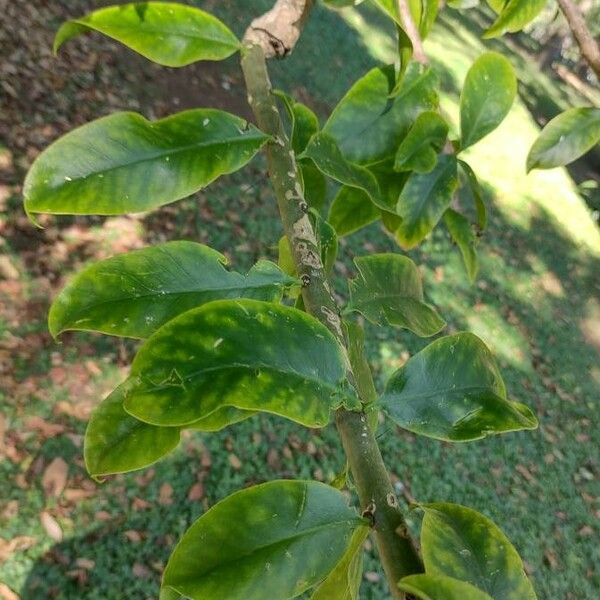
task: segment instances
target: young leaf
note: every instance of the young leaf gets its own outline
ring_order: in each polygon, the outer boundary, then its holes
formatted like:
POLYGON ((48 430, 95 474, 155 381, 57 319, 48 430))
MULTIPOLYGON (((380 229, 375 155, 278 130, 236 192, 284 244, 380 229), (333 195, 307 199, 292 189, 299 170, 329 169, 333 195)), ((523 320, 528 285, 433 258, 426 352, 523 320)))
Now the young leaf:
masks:
POLYGON ((427 337, 437 334, 446 324, 435 310, 424 302, 421 277, 414 262, 406 257, 394 254, 381 254, 354 258, 359 277, 349 281, 350 299, 347 310, 359 312, 374 324, 383 325, 387 324, 409 329, 421 337, 427 337))
POLYGON ((468 163, 459 159, 458 163, 461 170, 465 175, 468 183, 475 206, 477 215, 477 224, 480 230, 483 231, 487 228, 488 221, 487 208, 483 197, 483 193, 477 177, 475 173, 468 163))
POLYGON ((551 120, 544 128, 532 147, 527 159, 527 172, 536 169, 548 169, 569 164, 584 154, 600 142, 600 108, 584 107, 569 109, 551 120))
POLYGON ((180 438, 179 428, 153 426, 135 419, 123 409, 123 401, 128 383, 124 383, 113 391, 93 412, 87 426, 84 443, 84 455, 86 468, 92 477, 101 477, 107 475, 127 472, 143 468, 152 464, 170 452, 178 445, 180 438))
MULTIPOLYGON (((483 39, 488 39, 500 36, 508 32, 514 33, 522 29, 537 17, 547 4, 547 0, 507 0, 502 7, 496 20, 488 30, 483 34, 483 39)), ((495 0, 494 4, 496 9, 500 9, 500 2, 495 0)))
POLYGON ((354 532, 363 529, 365 522, 354 509, 347 506, 344 496, 332 487, 312 481, 273 481, 237 492, 218 503, 196 521, 183 536, 169 560, 163 576, 163 586, 169 586, 192 600, 204 600, 208 598, 226 598, 230 600, 261 600, 265 598, 284 599, 298 596, 327 576, 336 566, 347 550, 354 532))
POLYGON ((462 255, 464 264, 470 281, 474 282, 478 272, 479 266, 476 248, 477 239, 467 218, 453 209, 449 208, 444 215, 444 222, 453 240, 459 248, 462 255))
POLYGON ((490 351, 478 337, 470 333, 461 333, 438 339, 413 357, 390 378, 381 401, 383 408, 398 425, 417 434, 445 441, 462 442, 481 439, 489 435, 525 429, 535 429, 538 423, 532 411, 524 405, 507 399, 506 389, 495 360, 490 351))
POLYGON ((296 309, 271 303, 243 299, 215 301, 184 313, 161 327, 140 349, 133 362, 131 370, 131 385, 124 403, 125 409, 138 419, 157 425, 184 426, 207 416, 220 407, 231 406, 244 410, 270 412, 296 421, 308 427, 319 427, 328 424, 331 410, 339 405, 342 397, 340 387, 346 372, 345 362, 340 346, 328 329, 312 317, 296 309))
POLYGON ((494 600, 492 597, 467 582, 449 577, 438 575, 422 574, 408 576, 404 578, 398 583, 401 590, 413 596, 422 600, 494 600))
POLYGON ((434 169, 438 159, 438 154, 443 148, 448 134, 449 126, 437 112, 427 111, 420 114, 399 147, 396 153, 394 168, 397 171, 415 171, 421 173, 428 173, 434 169))
POLYGON ((514 102, 517 91, 517 79, 511 63, 502 55, 496 52, 488 52, 483 54, 477 59, 468 72, 460 98, 461 150, 468 148, 496 129, 508 114, 514 102))
POLYGON ((536 596, 532 586, 524 572, 522 562, 517 552, 503 532, 489 519, 473 510, 459 505, 446 503, 421 504, 425 514, 422 525, 421 538, 422 551, 426 574, 436 576, 446 576, 467 582, 486 593, 495 600, 535 600, 536 596))
MULTIPOLYGON (((437 15, 439 2, 436 0, 408 0, 407 4, 413 21, 417 28, 421 37, 424 39, 429 33, 437 15)), ((397 0, 375 0, 375 4, 401 27, 404 27, 397 0)))
POLYGON ((433 71, 412 62, 405 75, 400 89, 393 99, 389 99, 395 84, 395 72, 393 66, 373 69, 355 83, 340 102, 325 125, 323 131, 333 137, 347 160, 364 164, 372 164, 393 157, 400 143, 419 114, 424 111, 437 109, 439 102, 437 91, 437 79, 433 71))
POLYGON ((372 202, 367 194, 359 189, 346 186, 342 186, 333 200, 329 210, 328 221, 335 229, 339 238, 348 235, 366 226, 379 219, 380 215, 380 209, 372 202))
POLYGON ((311 597, 311 600, 359 600, 359 592, 362 578, 363 560, 363 545, 369 533, 369 527, 363 526, 356 530, 345 553, 339 562, 324 581, 319 585, 311 597))
POLYGON ((217 18, 199 9, 177 3, 161 2, 138 2, 129 4, 108 7, 97 10, 84 17, 68 21, 61 26, 54 41, 55 54, 65 42, 87 31, 96 31, 118 41, 154 62, 169 67, 182 67, 201 60, 223 60, 239 50, 240 43, 232 32, 217 18))
POLYGON ((452 155, 441 155, 435 168, 429 173, 424 174, 412 173, 399 197, 397 211, 402 220, 396 232, 396 236, 401 246, 405 249, 411 249, 425 239, 437 224, 450 204, 458 183, 456 158, 452 155))
POLYGON ((175 241, 120 255, 92 264, 74 277, 53 302, 49 315, 49 330, 54 337, 68 329, 98 331, 108 334, 145 339, 165 323, 183 312, 216 299, 237 298, 243 297, 269 301, 280 300, 283 289, 294 284, 296 280, 286 275, 274 264, 267 261, 259 261, 245 276, 223 268, 228 259, 205 245, 184 241, 175 241))
POLYGON ((342 154, 334 138, 324 132, 320 132, 312 137, 305 151, 299 158, 310 158, 319 169, 326 175, 343 184, 364 191, 373 203, 382 208, 389 208, 385 203, 374 175, 366 168, 348 161, 342 154))
POLYGON ((246 164, 267 141, 268 137, 246 121, 228 113, 212 109, 195 109, 176 114, 155 122, 148 121, 139 114, 123 112, 99 119, 76 129, 61 138, 40 154, 28 173, 24 186, 25 209, 29 213, 116 215, 149 210, 193 194, 220 176, 237 170, 246 164))

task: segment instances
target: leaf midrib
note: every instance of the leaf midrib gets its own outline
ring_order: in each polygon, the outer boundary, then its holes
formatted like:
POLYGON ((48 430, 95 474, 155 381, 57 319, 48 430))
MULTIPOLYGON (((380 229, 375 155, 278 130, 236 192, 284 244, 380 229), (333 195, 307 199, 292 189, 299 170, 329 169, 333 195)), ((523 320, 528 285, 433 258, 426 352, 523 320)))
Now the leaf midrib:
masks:
POLYGON ((109 173, 124 168, 130 167, 147 162, 155 161, 157 159, 184 153, 190 151, 214 146, 225 145, 243 142, 250 140, 259 140, 258 136, 254 137, 249 135, 239 136, 221 139, 217 141, 201 142, 179 147, 175 149, 164 151, 132 161, 105 168, 106 169, 91 171, 87 174, 74 177, 69 181, 62 181, 58 188, 62 188, 73 183, 79 182, 95 175, 109 173))

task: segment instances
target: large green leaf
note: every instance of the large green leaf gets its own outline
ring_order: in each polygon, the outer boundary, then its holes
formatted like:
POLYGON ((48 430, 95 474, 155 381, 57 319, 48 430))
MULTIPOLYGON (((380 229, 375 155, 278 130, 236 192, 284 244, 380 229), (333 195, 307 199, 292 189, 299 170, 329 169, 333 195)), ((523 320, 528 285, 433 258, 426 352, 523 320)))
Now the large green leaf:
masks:
POLYGON ((478 257, 476 249, 477 239, 470 222, 467 218, 453 209, 449 208, 444 215, 444 222, 453 240, 459 247, 469 279, 472 283, 476 278, 479 267, 478 257))
POLYGON ((381 401, 383 408, 398 425, 414 433, 441 440, 459 442, 481 439, 489 435, 537 427, 537 420, 531 410, 523 404, 508 400, 505 386, 494 358, 484 343, 476 336, 470 333, 460 333, 438 339, 413 357, 390 378, 381 401))
POLYGON ((355 83, 340 102, 322 130, 333 137, 348 160, 365 164, 372 164, 393 157, 400 143, 420 113, 427 110, 435 110, 440 102, 436 91, 437 79, 433 71, 420 65, 412 63, 407 70, 400 89, 393 99, 389 97, 394 89, 395 73, 393 66, 373 69, 355 83))
POLYGON ((340 237, 350 234, 366 226, 380 218, 380 209, 372 202, 367 194, 359 189, 346 186, 342 186, 337 194, 334 198, 329 209, 328 220, 340 237))
POLYGON ((211 109, 195 109, 182 112, 155 122, 148 121, 139 114, 123 112, 99 119, 74 130, 55 142, 37 158, 27 176, 24 186, 25 208, 29 213, 82 214, 112 215, 145 211, 190 195, 224 174, 233 172, 246 165, 269 137, 242 119, 222 111, 211 109))
POLYGON ((237 600, 262 600, 269 598, 284 600, 295 597, 312 587, 328 575, 344 555, 355 531, 364 527, 365 522, 354 509, 347 506, 344 496, 332 487, 320 483, 307 481, 274 481, 239 491, 214 506, 190 527, 175 549, 164 572, 163 585, 171 587, 192 600, 220 599, 237 600))
POLYGON ((422 600, 494 600, 492 597, 470 584, 453 578, 439 575, 422 574, 408 576, 402 579, 399 584, 400 589, 409 594, 422 600))
POLYGON ((311 600, 359 600, 359 591, 362 579, 363 559, 363 545, 369 533, 369 527, 363 526, 356 530, 345 553, 339 562, 324 581, 319 585, 311 597, 311 600))
POLYGON ((550 121, 544 128, 532 147, 527 160, 527 170, 537 169, 548 169, 569 164, 584 154, 600 142, 600 108, 582 107, 567 110, 550 121))
POLYGON ((335 139, 326 133, 320 132, 312 137, 301 158, 310 158, 319 169, 326 175, 343 184, 360 190, 366 193, 374 204, 382 208, 389 208, 382 197, 376 177, 366 168, 351 162, 344 157, 335 139))
MULTIPOLYGON (((157 461, 176 447, 180 438, 180 427, 163 427, 151 425, 134 418, 124 410, 123 403, 129 381, 116 388, 93 412, 86 429, 84 444, 84 454, 87 471, 94 477, 127 472, 143 468, 157 461)), ((208 432, 214 432, 253 416, 254 412, 240 410, 230 407, 224 407, 190 425, 190 429, 208 432)))
POLYGON ((93 412, 88 423, 85 435, 84 448, 85 465, 89 473, 94 477, 127 472, 143 468, 157 461, 176 447, 180 439, 180 428, 158 427, 142 422, 128 414, 123 408, 123 401, 127 386, 127 382, 114 390, 93 412))
POLYGON ((97 31, 120 42, 149 59, 164 66, 180 67, 202 60, 223 60, 239 50, 240 43, 235 36, 223 23, 213 16, 199 9, 177 3, 159 2, 139 2, 117 6, 111 6, 97 10, 84 17, 68 21, 61 26, 55 38, 54 47, 55 52, 67 41, 87 31, 97 31))
POLYGON ((146 338, 168 321, 185 311, 216 299, 247 297, 271 302, 280 299, 283 289, 294 284, 296 280, 286 275, 274 264, 267 261, 259 261, 245 276, 223 268, 228 259, 205 245, 184 241, 177 241, 151 247, 110 258, 91 265, 78 274, 61 292, 51 306, 49 317, 50 332, 55 336, 67 329, 98 331, 114 335, 146 338))
POLYGON ((431 111, 425 111, 419 115, 407 135, 401 143, 396 153, 394 167, 395 171, 416 171, 420 173, 428 173, 434 169, 438 159, 438 154, 443 148, 447 138, 449 127, 445 120, 438 113, 431 111))
POLYGON ((430 575, 448 576, 471 584, 486 593, 495 600, 535 600, 536 596, 531 584, 524 572, 522 562, 517 552, 503 532, 489 519, 473 510, 459 505, 447 503, 422 504, 425 514, 422 526, 421 539, 422 552, 426 573, 430 575))
POLYGON ((474 63, 469 70, 461 94, 460 102, 461 150, 471 146, 496 129, 508 114, 514 102, 517 91, 517 79, 511 63, 502 55, 496 52, 488 52, 481 55, 474 63))
POLYGON ((139 419, 158 425, 185 425, 207 416, 217 409, 225 406, 275 413, 311 427, 323 426, 328 423, 331 411, 342 401, 341 384, 345 377, 346 365, 341 348, 327 328, 312 317, 296 309, 271 303, 243 299, 215 301, 184 313, 166 324, 147 340, 134 359, 131 370, 132 387, 128 391, 124 405, 126 410, 139 419))
POLYGON ((480 230, 483 231, 487 228, 488 220, 487 207, 483 196, 483 192, 477 176, 469 164, 462 160, 458 160, 458 162, 460 169, 465 175, 474 203, 477 215, 477 224, 480 230))
POLYGON ((406 249, 412 248, 425 239, 437 224, 452 201, 452 197, 458 185, 457 162, 454 155, 441 155, 434 169, 430 172, 425 174, 415 173, 411 174, 399 197, 397 211, 402 220, 396 232, 396 236, 401 246, 406 249))
MULTIPOLYGON (((484 33, 483 37, 487 39, 500 36, 508 32, 518 32, 537 17, 548 3, 548 0, 508 0, 501 9, 497 19, 488 30, 484 33)), ((488 3, 493 4, 497 10, 500 8, 500 2, 496 1, 492 3, 488 1, 488 3)))
POLYGON ((372 322, 379 325, 393 325, 406 328, 423 337, 427 337, 437 334, 446 324, 435 310, 424 302, 422 283, 420 274, 414 262, 407 257, 394 254, 380 254, 355 258, 354 261, 358 270, 358 278, 349 281, 350 299, 348 310, 359 312, 372 322))

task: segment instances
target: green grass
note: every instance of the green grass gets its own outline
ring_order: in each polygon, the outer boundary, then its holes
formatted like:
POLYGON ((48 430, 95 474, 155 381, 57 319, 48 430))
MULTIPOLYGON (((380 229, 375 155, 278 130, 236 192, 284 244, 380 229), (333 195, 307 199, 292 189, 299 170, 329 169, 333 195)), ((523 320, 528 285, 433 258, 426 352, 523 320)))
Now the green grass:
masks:
MULTIPOLYGON (((490 516, 505 530, 523 556, 540 598, 594 599, 600 586, 598 536, 598 446, 597 400, 600 396, 600 234, 566 170, 524 174, 525 157, 538 129, 531 111, 541 106, 559 109, 578 99, 511 47, 509 51, 524 81, 523 96, 500 129, 473 148, 467 156, 485 186, 492 216, 489 230, 480 245, 481 273, 475 286, 468 283, 457 251, 441 229, 410 255, 423 267, 427 295, 448 321, 450 331, 468 329, 480 335, 497 354, 511 395, 536 409, 541 423, 539 431, 513 434, 465 445, 452 445, 416 437, 385 423, 379 428, 382 450, 404 500, 446 500, 466 504, 490 516)), ((333 478, 344 463, 335 429, 308 432, 279 419, 260 417, 215 435, 187 435, 178 450, 149 471, 114 478, 95 488, 83 470, 81 440, 86 420, 66 413, 64 407, 90 409, 121 377, 134 345, 89 335, 66 335, 61 346, 48 341, 44 321, 48 297, 13 243, 10 256, 22 272, 23 297, 33 309, 15 325, 7 315, 4 326, 28 345, 12 362, 15 385, 0 393, 0 405, 12 432, 16 432, 19 459, 0 462, 0 526, 4 540, 19 535, 35 536, 37 543, 0 564, 0 579, 27 599, 49 598, 103 600, 155 598, 160 572, 175 541, 196 517, 214 502, 242 486, 279 477, 333 478), (82 500, 46 499, 40 486, 44 467, 57 455, 69 462, 69 489, 90 489, 91 497, 82 500), (39 522, 39 512, 46 509, 56 516, 64 531, 64 540, 56 544, 46 535, 39 522), (48 439, 34 433, 26 421, 34 415, 64 426, 66 431, 48 439), (189 502, 186 494, 200 478, 206 494, 201 501, 189 502), (164 482, 173 486, 172 504, 159 503, 164 482), (81 568, 81 558, 95 561, 92 569, 81 568), (19 507, 16 515, 5 510, 11 500, 19 507), (96 368, 76 366, 81 356, 96 368), (66 382, 55 369, 66 368, 66 382)), ((260 160, 241 173, 223 179, 197 196, 135 221, 134 235, 147 244, 163 239, 198 239, 231 256, 235 267, 246 268, 259 257, 276 258, 275 244, 282 232, 260 160)), ((304 98, 324 115, 353 80, 378 61, 393 61, 394 44, 387 23, 375 12, 347 10, 341 16, 318 9, 291 59, 272 66, 277 85, 304 98)), ((458 93, 470 62, 485 49, 476 34, 478 26, 450 16, 435 29, 426 48, 444 84, 444 109, 456 118, 458 93)), ((367 327, 368 349, 379 387, 409 354, 426 344, 408 333, 367 327)), ((336 291, 344 296, 353 255, 397 250, 377 225, 370 227, 342 242, 340 261, 335 270, 336 291)), ((266 0, 247 2, 204 2, 241 33, 249 17, 271 4, 266 0)), ((93 234, 98 254, 114 246, 110 239, 123 222, 94 220, 93 234)), ((382 581, 363 584, 361 599, 387 598, 382 581)), ((366 570, 380 571, 371 548, 366 570)), ((226 62, 225 71, 239 80, 235 61, 226 62)), ((71 271, 78 263, 67 256, 64 271, 71 271)), ((140 96, 153 94, 139 84, 140 96)), ((412 525, 418 526, 418 515, 410 513, 412 525)))

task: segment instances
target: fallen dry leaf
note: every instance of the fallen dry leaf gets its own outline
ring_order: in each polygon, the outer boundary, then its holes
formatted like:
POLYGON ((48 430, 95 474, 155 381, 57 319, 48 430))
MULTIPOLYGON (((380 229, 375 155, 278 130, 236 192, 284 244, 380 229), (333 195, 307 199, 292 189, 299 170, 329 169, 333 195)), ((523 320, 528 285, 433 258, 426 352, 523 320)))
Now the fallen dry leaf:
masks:
POLYGON ((158 502, 162 505, 171 505, 173 502, 172 494, 173 496, 173 490, 172 486, 168 483, 163 483, 160 488, 159 493, 159 497, 158 502))
POLYGON ((46 468, 42 477, 42 485, 46 497, 59 497, 66 486, 68 474, 68 464, 60 457, 56 457, 46 468))
POLYGON ((198 482, 193 485, 188 492, 187 499, 190 501, 197 501, 203 499, 204 495, 204 487, 202 483, 198 482))
POLYGON ((151 571, 145 566, 140 563, 135 563, 132 568, 132 573, 137 577, 145 579, 151 577, 151 571))
POLYGON ((76 559, 75 563, 77 567, 87 570, 92 570, 95 566, 95 561, 83 557, 81 558, 76 559))
POLYGON ((62 541, 63 537, 62 529, 60 525, 57 521, 49 512, 43 511, 40 515, 40 521, 44 529, 50 538, 57 542, 62 541))
POLYGON ((17 536, 10 540, 5 540, 0 537, 0 563, 5 561, 16 552, 25 550, 31 547, 37 543, 37 539, 35 537, 27 536, 17 536))
POLYGON ((20 600, 20 596, 12 590, 4 583, 0 583, 0 599, 5 600, 20 600))
POLYGON ((24 427, 26 430, 38 432, 43 438, 50 438, 65 432, 65 427, 62 425, 48 422, 38 416, 31 416, 25 423, 24 427))
POLYGON ((242 464, 239 458, 234 454, 230 454, 229 457, 229 462, 232 468, 236 470, 240 470, 242 468, 242 464))
POLYGON ((128 530, 124 532, 124 536, 131 542, 134 543, 138 543, 142 541, 142 536, 140 532, 135 530, 128 530))

